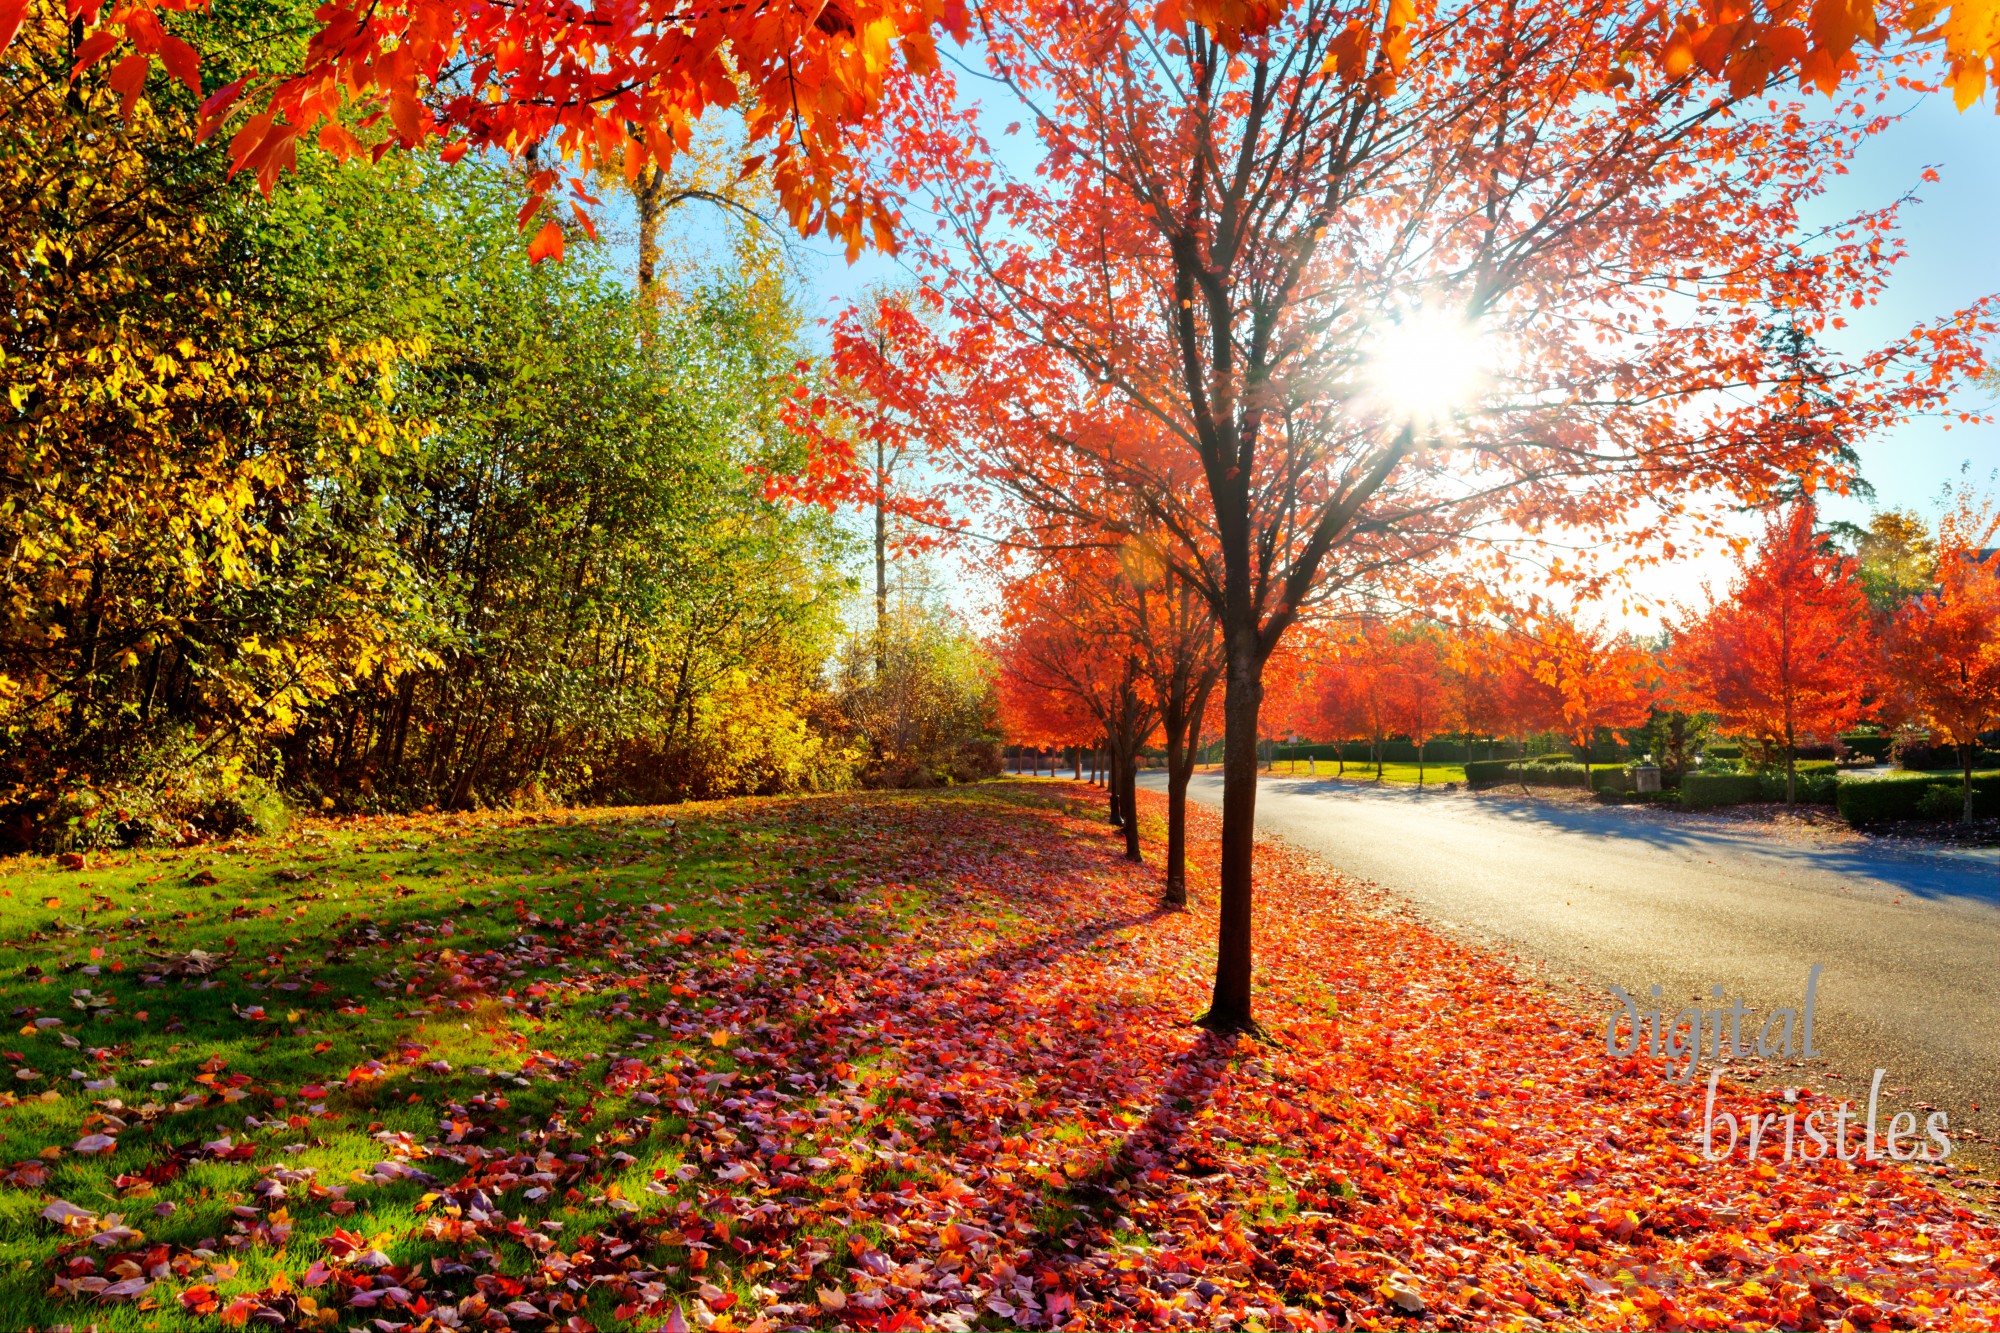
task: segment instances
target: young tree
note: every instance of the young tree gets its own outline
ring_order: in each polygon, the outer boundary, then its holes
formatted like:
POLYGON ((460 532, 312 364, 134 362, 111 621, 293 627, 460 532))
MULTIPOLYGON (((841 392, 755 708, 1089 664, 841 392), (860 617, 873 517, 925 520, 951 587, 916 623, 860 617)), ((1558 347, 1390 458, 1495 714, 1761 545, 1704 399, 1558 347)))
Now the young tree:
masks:
POLYGON ((1894 694, 1891 707, 1909 721, 1932 728, 1959 749, 1963 782, 1962 820, 1973 819, 1972 771, 1979 737, 2000 715, 2000 557, 1993 548, 2000 526, 2000 512, 1966 488, 1940 523, 1937 538, 1936 582, 1930 590, 1906 601, 1895 613, 1884 636, 1884 661, 1894 694))
POLYGON ((1892 612, 1904 601, 1932 586, 1938 556, 1927 525, 1918 514, 1909 510, 1887 510, 1874 513, 1865 527, 1847 523, 1830 524, 1829 532, 1852 545, 1859 580, 1872 606, 1879 612, 1892 612))
POLYGON ((1817 530, 1815 506, 1804 500, 1767 517, 1763 537, 1752 555, 1739 556, 1727 598, 1683 624, 1674 655, 1699 703, 1715 712, 1726 731, 1782 741, 1788 805, 1796 799, 1796 743, 1801 735, 1833 739, 1859 717, 1873 672, 1874 649, 1869 606, 1851 560, 1834 551, 1817 530))
POLYGON ((1214 607, 1227 653, 1221 935, 1210 1027, 1251 1028, 1251 911, 1255 778, 1264 664, 1295 620, 1341 589, 1465 550, 1471 538, 1566 523, 1649 542, 1684 515, 1688 490, 1756 495, 1802 475, 1837 483, 1829 446, 1934 400, 1968 361, 1972 320, 1948 322, 1853 365, 1834 364, 1810 397, 1785 376, 1782 354, 1748 335, 1782 309, 1809 333, 1880 285, 1888 212, 1867 215, 1839 239, 1809 240, 1799 214, 1862 133, 1858 107, 1817 117, 1781 99, 1766 106, 1759 76, 1722 97, 1684 64, 1669 75, 1620 63, 1640 5, 1491 2, 1387 10, 1316 0, 1273 12, 1256 30, 1226 42, 1176 10, 1004 0, 979 8, 990 70, 1029 106, 1046 164, 1035 180, 1013 178, 941 78, 897 102, 896 170, 919 184, 944 234, 910 239, 953 328, 920 353, 883 365, 858 337, 836 332, 841 360, 860 377, 922 385, 938 447, 1030 504, 1115 533, 1128 523, 1162 535, 1169 558, 1214 607), (1908 360, 1923 366, 1911 379, 1869 373, 1908 360))
POLYGON ((1462 623, 1450 631, 1442 646, 1441 664, 1449 717, 1465 738, 1464 760, 1472 762, 1474 736, 1486 737, 1488 758, 1492 758, 1492 738, 1500 727, 1497 695, 1498 675, 1497 635, 1491 626, 1483 623, 1462 623))
POLYGON ((1652 664, 1649 656, 1628 638, 1601 626, 1582 625, 1567 616, 1550 615, 1539 625, 1532 654, 1532 673, 1554 694, 1562 728, 1578 748, 1585 768, 1587 788, 1593 747, 1598 730, 1637 727, 1647 720, 1652 692, 1652 664))
POLYGON ((1164 900, 1170 908, 1186 906, 1186 821, 1187 793, 1223 664, 1214 620, 1206 601, 1148 547, 1140 543, 1121 550, 1122 573, 1135 592, 1127 604, 1129 635, 1140 652, 1166 740, 1169 808, 1164 900))
POLYGON ((1113 821, 1123 826, 1127 860, 1143 860, 1136 808, 1137 753, 1158 725, 1158 707, 1144 669, 1142 650, 1125 635, 1117 601, 1133 592, 1107 550, 1081 545, 1009 582, 997 655, 1010 689, 1067 694, 1092 716, 1105 737, 1109 760, 1108 785, 1113 821))
POLYGON ((1419 790, 1423 784, 1427 743, 1443 726, 1448 702, 1442 648, 1434 632, 1423 626, 1404 627, 1386 644, 1385 665, 1389 668, 1387 686, 1390 713, 1396 730, 1408 735, 1418 750, 1419 790))

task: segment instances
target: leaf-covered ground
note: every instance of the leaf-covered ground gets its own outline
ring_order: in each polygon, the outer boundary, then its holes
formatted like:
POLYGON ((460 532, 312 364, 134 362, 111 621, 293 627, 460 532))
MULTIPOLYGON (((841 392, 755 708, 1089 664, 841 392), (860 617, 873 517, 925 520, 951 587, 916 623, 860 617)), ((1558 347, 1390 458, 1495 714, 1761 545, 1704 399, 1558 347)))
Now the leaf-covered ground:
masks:
MULTIPOLYGON (((0 972, 17 1029, 0 1129, 0 1327, 445 1329, 1141 1327, 1992 1327, 2000 1316, 2000 1233, 1905 1168, 1703 1163, 1695 1149, 1698 1101, 1645 1067, 1610 1068, 1594 1026, 1496 959, 1449 943, 1301 856, 1267 847, 1260 902, 1262 1013, 1275 1041, 1226 1045, 1186 1025, 1206 997, 1212 917, 1156 912, 1154 869, 1126 866, 1095 806, 1058 784, 1006 782, 941 794, 867 795, 539 817, 461 817, 313 825, 289 841, 115 858, 72 872, 24 861, 0 870, 0 972)), ((1197 889, 1212 881, 1213 826, 1196 812, 1197 889)))

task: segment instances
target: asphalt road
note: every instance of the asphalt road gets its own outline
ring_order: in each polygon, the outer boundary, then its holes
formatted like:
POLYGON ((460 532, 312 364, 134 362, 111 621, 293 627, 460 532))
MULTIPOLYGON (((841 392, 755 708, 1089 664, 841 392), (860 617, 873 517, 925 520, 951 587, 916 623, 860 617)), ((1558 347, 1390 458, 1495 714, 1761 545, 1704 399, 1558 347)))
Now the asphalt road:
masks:
MULTIPOLYGON (((1617 1006, 1606 987, 1615 983, 1643 1002, 1658 982, 1669 1010, 1711 1000, 1713 984, 1758 1014, 1802 1003, 1810 968, 1819 963, 1814 1040, 1822 1058, 1792 1068, 1773 1061, 1768 1080, 1821 1087, 1865 1107, 1874 1069, 1883 1068, 1882 1116, 1929 1102, 1948 1113, 1951 1135, 1968 1160, 1990 1170, 2000 1132, 2000 857, 1790 842, 1722 820, 1614 807, 1272 777, 1260 784, 1258 827, 1386 889, 1458 938, 1499 945, 1586 987, 1606 1016, 1617 1006)), ((1203 773, 1194 779, 1190 798, 1220 805, 1221 778, 1203 773)), ((1158 773, 1144 775, 1148 786, 1164 786, 1158 773)))

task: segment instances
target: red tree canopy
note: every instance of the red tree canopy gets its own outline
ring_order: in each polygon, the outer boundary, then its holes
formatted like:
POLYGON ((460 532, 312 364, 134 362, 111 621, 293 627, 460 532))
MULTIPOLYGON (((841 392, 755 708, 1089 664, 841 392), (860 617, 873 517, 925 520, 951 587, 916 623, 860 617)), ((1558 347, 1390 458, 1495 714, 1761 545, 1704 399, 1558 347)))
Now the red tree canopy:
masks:
POLYGON ((1768 518, 1762 539, 1752 553, 1740 557, 1727 597, 1684 625, 1676 656, 1695 704, 1714 711, 1727 732, 1780 741, 1788 751, 1800 736, 1831 739, 1858 719, 1876 670, 1870 610, 1851 561, 1837 552, 1817 533, 1815 507, 1802 502, 1768 518))
POLYGON ((1951 743, 1968 747, 2000 718, 2000 555, 1993 552, 2000 523, 1993 505, 1964 492, 1939 527, 1936 584, 1931 590, 1909 600, 1898 609, 1884 637, 1884 661, 1893 692, 1890 706, 1903 720, 1933 729, 1951 743))
MULTIPOLYGON (((619 161, 630 179, 649 164, 668 165, 702 115, 718 108, 741 110, 752 154, 745 170, 767 169, 795 227, 843 240, 851 256, 867 244, 891 247, 895 212, 881 187, 867 183, 861 162, 885 87, 900 74, 936 69, 935 31, 965 38, 968 13, 961 0, 750 0, 744 4, 574 3, 570 0, 518 0, 496 5, 465 0, 327 0, 313 13, 317 26, 298 68, 268 72, 204 91, 196 48, 171 32, 173 12, 206 8, 205 0, 70 0, 68 12, 84 30, 75 70, 114 59, 113 86, 136 94, 155 59, 204 100, 206 133, 231 123, 234 166, 256 172, 266 189, 293 164, 302 137, 343 158, 443 140, 448 161, 475 147, 518 156, 551 146, 572 163, 575 216, 588 229, 584 182, 596 165, 619 161)), ((0 51, 12 40, 34 0, 0 0, 0 51)), ((556 168, 538 170, 525 222, 560 179, 556 168)), ((560 252, 560 231, 551 220, 537 238, 534 256, 560 252)))
POLYGON ((1623 634, 1553 614, 1537 626, 1531 651, 1532 673, 1553 694, 1561 729, 1586 757, 1599 728, 1621 729, 1639 726, 1646 721, 1655 691, 1655 667, 1649 655, 1623 634))

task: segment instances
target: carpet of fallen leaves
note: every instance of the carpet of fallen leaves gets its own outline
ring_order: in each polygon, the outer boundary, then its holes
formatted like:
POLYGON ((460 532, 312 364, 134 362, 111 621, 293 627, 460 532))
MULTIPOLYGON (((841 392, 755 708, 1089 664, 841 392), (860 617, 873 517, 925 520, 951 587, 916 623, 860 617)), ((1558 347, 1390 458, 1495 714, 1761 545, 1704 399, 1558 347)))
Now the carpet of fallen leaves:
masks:
MULTIPOLYGON (((0 1323, 145 1329, 1992 1328, 2000 1321, 2000 1232, 1906 1167, 1703 1162, 1699 1094, 1664 1081, 1652 1065, 1610 1065, 1590 1016, 1561 1006, 1502 960, 1445 939, 1279 844, 1262 849, 1258 910, 1261 1041, 1222 1041, 1193 1028, 1212 968, 1214 829, 1194 811, 1193 913, 1156 910, 1156 870, 1120 861, 1096 806, 1052 783, 585 814, 556 822, 570 842, 541 864, 472 850, 549 833, 500 817, 350 823, 299 868, 257 872, 297 901, 277 920, 338 916, 237 955, 235 937, 284 899, 247 897, 212 920, 190 908, 163 928, 160 867, 140 859, 91 869, 104 900, 153 883, 150 920, 137 908, 86 940, 46 929, 7 944, 50 959, 5 983, 82 1064, 66 1091, 8 1093, 0 1132, 17 1153, 39 1133, 62 1135, 6 1173, 0 1194, 0 1323), (355 837, 436 851, 430 872, 446 882, 339 879, 355 837), (173 997, 192 1018, 147 1029, 173 997)), ((1723 1084, 1738 1109, 1774 1095, 1723 1084)))

